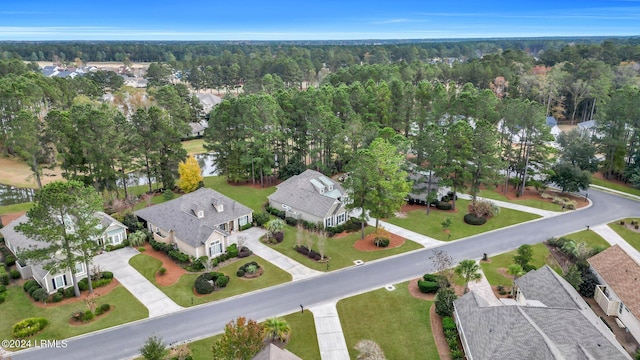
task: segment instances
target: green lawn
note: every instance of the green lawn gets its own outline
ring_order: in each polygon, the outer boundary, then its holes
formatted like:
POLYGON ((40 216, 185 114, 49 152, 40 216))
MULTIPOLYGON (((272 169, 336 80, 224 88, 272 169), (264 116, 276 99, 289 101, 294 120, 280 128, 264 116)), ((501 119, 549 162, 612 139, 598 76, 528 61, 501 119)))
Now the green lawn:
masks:
POLYGON ((584 230, 582 231, 563 236, 565 238, 573 240, 577 243, 583 242, 590 247, 596 247, 607 248, 611 245, 607 241, 595 232, 591 231, 584 230))
MULTIPOLYGON (((354 265, 353 260, 370 261, 422 248, 420 244, 408 240, 400 247, 367 252, 359 251, 354 248, 355 241, 359 240, 362 234, 358 231, 341 238, 326 238, 325 251, 325 256, 330 258, 329 265, 312 260, 294 250, 294 246, 296 245, 297 229, 291 226, 285 226, 284 235, 284 240, 281 244, 271 245, 271 248, 293 259, 310 268, 321 271, 334 270, 354 265)), ((313 239, 312 249, 319 252, 318 241, 321 237, 314 233, 303 231, 303 237, 302 244, 307 245, 306 239, 313 239)), ((374 230, 369 225, 366 229, 367 234, 374 230)))
POLYGON ((0 215, 2 215, 19 212, 27 211, 32 207, 34 203, 32 202, 26 202, 28 203, 24 203, 8 205, 0 206, 0 215))
MULTIPOLYGON (((624 226, 620 225, 618 220, 618 222, 613 222, 608 225, 615 231, 623 238, 633 247, 640 252, 640 232, 636 232, 632 230, 628 229, 624 226)), ((627 225, 632 221, 630 220, 640 221, 640 218, 628 218, 624 220, 627 225)))
POLYGON ((640 196, 640 189, 636 189, 630 186, 623 185, 606 180, 593 177, 591 177, 591 182, 592 184, 600 186, 619 191, 631 194, 640 196))
POLYGON ((182 141, 182 146, 186 151, 189 155, 199 154, 207 152, 206 151, 203 146, 204 142, 205 141, 201 138, 199 139, 195 139, 184 141, 182 141))
POLYGON ((396 289, 392 291, 381 289, 338 301, 337 307, 350 356, 354 360, 358 354, 353 348, 359 340, 371 339, 380 345, 387 359, 439 359, 431 328, 429 312, 432 302, 413 298, 408 291, 408 283, 395 284, 396 289))
MULTIPOLYGON (((490 262, 480 262, 485 276, 491 285, 495 286, 500 285, 509 286, 513 286, 513 278, 508 275, 505 277, 496 270, 502 268, 506 269, 509 265, 513 264, 513 257, 516 253, 516 250, 490 257, 490 262)), ((543 242, 532 246, 533 250, 533 258, 531 264, 538 268, 546 264, 550 265, 555 270, 560 273, 559 268, 553 260, 547 263, 549 252, 543 242)))
POLYGON ((405 219, 396 217, 384 220, 390 223, 424 235, 443 241, 453 240, 462 238, 488 231, 528 221, 541 217, 540 216, 511 209, 501 208, 498 215, 488 220, 484 225, 478 226, 469 225, 464 222, 463 218, 466 212, 469 201, 460 199, 456 203, 457 212, 447 211, 442 211, 433 209, 427 217, 425 209, 414 210, 407 212, 405 219), (453 222, 449 229, 451 234, 450 238, 447 233, 443 232, 441 223, 447 218, 451 218, 453 222))
MULTIPOLYGON (((283 317, 289 324, 292 330, 290 341, 284 348, 305 360, 320 360, 320 354, 318 345, 314 319, 312 312, 307 310, 304 314, 297 312, 283 317)), ((212 355, 211 349, 214 342, 221 338, 221 333, 215 336, 202 339, 188 344, 194 360, 205 359, 210 359, 212 355)))
POLYGON ((561 205, 551 203, 546 201, 542 199, 526 199, 518 200, 520 199, 513 200, 509 199, 498 191, 492 190, 482 189, 477 195, 484 198, 508 202, 520 205, 532 207, 544 210, 555 211, 562 211, 561 205))
MULTIPOLYGON (((62 305, 51 304, 45 309, 35 306, 20 286, 10 286, 6 288, 9 294, 5 302, 0 305, 0 338, 5 339, 11 339, 10 331, 12 326, 20 320, 31 317, 45 317, 49 322, 48 326, 41 332, 30 339, 38 341, 41 339, 58 340, 130 322, 148 317, 148 310, 122 286, 120 284, 109 293, 98 297, 96 301, 98 305, 108 303, 115 307, 107 313, 84 325, 70 325, 68 321, 72 312, 79 309, 84 310, 88 309, 83 301, 62 305)), ((96 288, 96 293, 100 293, 100 288, 96 288)))
POLYGON ((155 281, 155 274, 161 266, 161 261, 143 253, 135 256, 129 260, 129 264, 135 268, 146 278, 154 284, 169 297, 179 305, 185 307, 193 306, 268 287, 287 282, 292 280, 291 275, 257 256, 253 255, 215 270, 224 273, 230 277, 230 281, 226 288, 207 295, 195 295, 192 289, 195 281, 199 274, 191 273, 183 275, 174 285, 168 286, 158 286, 155 281), (245 263, 251 261, 255 261, 265 269, 264 274, 258 278, 250 279, 238 278, 236 275, 237 269, 245 263))
POLYGON ((235 200, 251 208, 257 212, 261 212, 264 204, 267 202, 267 196, 271 194, 276 190, 275 186, 266 187, 257 189, 249 186, 237 185, 228 184, 224 176, 212 176, 203 178, 206 187, 211 188, 234 200, 235 200))

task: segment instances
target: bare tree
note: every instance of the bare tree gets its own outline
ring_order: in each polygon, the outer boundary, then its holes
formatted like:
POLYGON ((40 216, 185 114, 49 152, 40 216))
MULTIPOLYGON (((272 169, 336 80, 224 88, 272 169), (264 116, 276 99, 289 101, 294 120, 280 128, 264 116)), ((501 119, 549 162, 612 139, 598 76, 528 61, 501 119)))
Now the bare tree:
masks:
POLYGON ((322 259, 326 258, 325 257, 326 243, 327 239, 325 235, 324 234, 320 234, 320 235, 317 242, 318 250, 322 259))
POLYGON ((380 346, 375 342, 371 340, 361 340, 356 344, 354 348, 359 352, 358 356, 355 358, 358 360, 387 360, 380 346))
POLYGON ((452 269, 453 267, 453 261, 452 257, 448 255, 445 251, 437 249, 433 251, 433 254, 427 259, 433 262, 436 273, 443 275, 451 284, 453 277, 452 269))

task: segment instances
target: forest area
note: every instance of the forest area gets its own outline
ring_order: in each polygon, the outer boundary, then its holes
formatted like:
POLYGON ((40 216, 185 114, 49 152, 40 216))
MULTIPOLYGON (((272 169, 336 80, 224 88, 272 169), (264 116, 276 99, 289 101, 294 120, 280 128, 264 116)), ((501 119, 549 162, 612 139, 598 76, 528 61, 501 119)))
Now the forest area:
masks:
POLYGON ((101 191, 115 192, 117 197, 128 196, 123 180, 130 171, 142 171, 149 180, 156 179, 165 189, 174 189, 179 162, 187 157, 181 145, 190 122, 209 121, 204 136, 205 148, 214 154, 216 167, 230 182, 261 181, 272 175, 284 180, 311 167, 328 175, 344 172, 355 155, 381 137, 393 143, 420 171, 433 172, 454 189, 477 191, 481 183, 551 181, 580 189, 594 171, 640 186, 640 38, 621 39, 545 39, 386 44, 335 44, 133 43, 0 43, 0 148, 2 156, 20 158, 29 165, 38 180, 44 168, 59 165, 65 178, 79 180, 101 191), (146 77, 149 85, 142 91, 124 86, 118 76, 97 72, 73 78, 44 77, 33 61, 82 64, 93 61, 150 62, 146 77), (595 119, 595 127, 592 132, 574 131, 559 135, 556 148, 547 121, 550 116, 567 125, 595 119), (207 115, 193 92, 203 89, 227 89, 227 96, 207 115), (113 102, 102 101, 107 92, 115 97, 113 102), (498 174, 512 176, 504 181, 498 174))

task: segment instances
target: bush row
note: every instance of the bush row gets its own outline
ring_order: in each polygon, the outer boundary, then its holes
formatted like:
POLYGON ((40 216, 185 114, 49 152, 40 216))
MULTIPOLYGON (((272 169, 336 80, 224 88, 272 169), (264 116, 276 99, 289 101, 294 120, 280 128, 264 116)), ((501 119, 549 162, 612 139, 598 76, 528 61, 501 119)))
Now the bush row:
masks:
POLYGON ((380 247, 386 247, 389 245, 390 241, 388 238, 384 237, 375 237, 373 241, 375 246, 380 247))
POLYGON ((422 293, 435 293, 439 290, 441 286, 447 287, 451 286, 448 280, 445 276, 434 274, 424 274, 423 279, 418 281, 418 285, 419 289, 422 293))
POLYGON ((112 251, 124 248, 129 246, 130 244, 129 240, 124 240, 121 244, 117 245, 112 245, 110 244, 105 247, 105 250, 109 252, 112 251))
POLYGON ((443 332, 444 332, 446 340, 450 350, 451 358, 455 360, 461 360, 465 358, 464 353, 459 344, 457 328, 454 321, 451 317, 447 316, 442 319, 443 332))
POLYGON ((0 304, 4 303, 6 298, 8 295, 8 293, 6 291, 6 286, 4 285, 0 285, 0 304))
POLYGON ((10 280, 10 278, 9 274, 6 270, 5 265, 4 263, 0 263, 0 285, 8 285, 10 280))
POLYGON ((241 266, 238 270, 236 274, 238 277, 242 277, 246 274, 254 274, 261 268, 257 262, 253 261, 245 264, 241 266))
POLYGON ((350 218, 344 223, 340 225, 333 227, 328 227, 324 230, 327 232, 327 236, 331 237, 344 231, 349 232, 356 232, 361 230, 362 223, 359 219, 355 218, 350 218))
POLYGON ((476 215, 472 214, 465 214, 463 220, 464 218, 464 222, 470 225, 482 225, 486 223, 487 219, 483 217, 477 217, 476 215))
POLYGON ((295 250, 299 253, 304 255, 316 261, 321 260, 321 255, 313 250, 308 248, 304 246, 300 246, 296 245, 295 250))
POLYGON ((4 263, 5 263, 7 267, 13 266, 16 262, 16 258, 12 252, 7 248, 6 247, 2 247, 1 249, 0 247, 0 254, 1 252, 4 258, 4 263))
POLYGON ((154 250, 163 252, 173 260, 179 263, 186 264, 191 261, 189 255, 183 253, 179 250, 172 244, 167 244, 160 242, 153 239, 149 239, 150 244, 154 250))

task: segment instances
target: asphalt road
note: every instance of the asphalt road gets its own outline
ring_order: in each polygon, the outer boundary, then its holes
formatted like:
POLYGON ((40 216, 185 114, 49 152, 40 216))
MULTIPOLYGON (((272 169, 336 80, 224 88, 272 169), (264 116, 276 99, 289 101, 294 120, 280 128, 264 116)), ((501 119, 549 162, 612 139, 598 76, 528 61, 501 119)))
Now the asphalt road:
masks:
MULTIPOLYGON (((12 354, 13 360, 34 359, 124 359, 138 356, 140 348, 150 335, 161 336, 166 344, 188 341, 209 336, 222 332, 225 324, 239 316, 261 321, 269 317, 283 315, 298 311, 300 303, 306 307, 332 300, 336 300, 411 279, 433 270, 433 265, 428 259, 433 249, 419 250, 372 262, 359 266, 335 271, 315 278, 283 284, 278 286, 190 308, 164 316, 139 321, 69 339, 64 344, 64 348, 34 348, 12 354)), ((603 224, 623 217, 640 216, 640 202, 590 189, 589 196, 593 203, 590 208, 569 212, 563 215, 530 222, 498 230, 442 245, 436 248, 446 251, 456 262, 466 258, 478 259, 485 253, 491 255, 514 249, 524 243, 535 244, 552 237, 586 229, 586 225, 603 224)))

